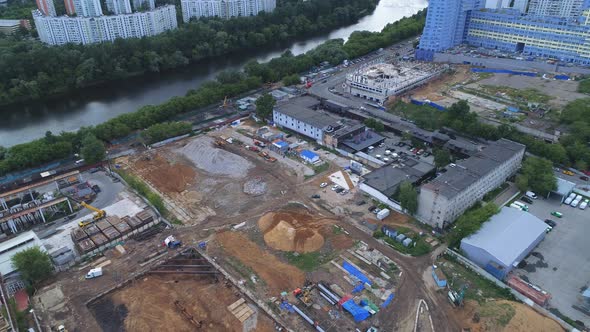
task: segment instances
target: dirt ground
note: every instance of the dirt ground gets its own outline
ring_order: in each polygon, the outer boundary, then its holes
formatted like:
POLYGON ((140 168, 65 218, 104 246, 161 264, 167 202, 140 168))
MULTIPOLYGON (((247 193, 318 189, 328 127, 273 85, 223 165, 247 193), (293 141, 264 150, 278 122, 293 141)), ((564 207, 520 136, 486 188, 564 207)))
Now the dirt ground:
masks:
POLYGON ((412 97, 416 99, 427 99, 435 102, 444 98, 441 92, 448 90, 448 88, 456 84, 468 81, 472 79, 476 79, 478 75, 470 72, 470 66, 457 66, 453 74, 442 75, 438 78, 429 82, 429 83, 412 91, 412 97))
POLYGON ((277 212, 270 212, 262 216, 258 222, 258 226, 263 233, 266 244, 272 248, 283 251, 310 252, 319 250, 324 244, 324 237, 320 234, 320 230, 333 223, 333 220, 315 217, 308 213, 299 211, 281 211, 277 212))
MULTIPOLYGON (((238 300, 241 296, 230 288, 225 287, 222 283, 214 283, 211 277, 167 275, 163 276, 154 276, 150 275, 106 297, 92 307, 93 311, 104 330, 147 331, 193 331, 197 328, 175 307, 175 301, 179 301, 195 321, 202 321, 201 331, 243 331, 243 325, 226 307, 238 300)), ((259 311, 255 316, 248 319, 256 320, 253 331, 274 331, 273 321, 259 311)), ((251 304, 252 310, 257 308, 251 304)))
POLYGON ((174 163, 166 159, 159 154, 156 154, 148 159, 141 159, 136 162, 135 166, 142 174, 145 178, 161 190, 167 193, 179 193, 184 191, 195 180, 196 172, 188 165, 180 163, 174 163))
POLYGON ((305 280, 305 275, 302 271, 295 267, 282 262, 275 256, 267 251, 262 249, 255 243, 240 233, 227 231, 215 234, 215 241, 225 253, 236 258, 242 263, 253 270, 267 285, 267 291, 270 296, 277 296, 281 291, 293 289, 301 286, 305 280))
POLYGON ((555 321, 547 317, 543 316, 525 304, 505 300, 499 301, 492 301, 482 304, 472 300, 466 301, 464 308, 459 309, 455 309, 458 316, 463 322, 465 328, 469 328, 473 332, 495 331, 512 332, 526 332, 530 331, 549 332, 561 332, 565 330, 555 321), (474 320, 474 315, 479 317, 479 321, 474 320))

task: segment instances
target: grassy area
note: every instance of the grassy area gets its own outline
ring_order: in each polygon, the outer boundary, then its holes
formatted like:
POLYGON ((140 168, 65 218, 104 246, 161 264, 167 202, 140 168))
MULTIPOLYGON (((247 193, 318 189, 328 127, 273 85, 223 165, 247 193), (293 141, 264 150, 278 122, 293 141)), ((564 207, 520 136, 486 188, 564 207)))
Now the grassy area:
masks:
POLYGON ((513 306, 507 303, 486 302, 480 305, 479 314, 482 318, 491 318, 495 320, 498 325, 502 326, 506 326, 514 316, 516 312, 513 306))
POLYGON ((486 302, 489 299, 502 299, 514 301, 515 299, 508 288, 502 288, 471 270, 458 263, 454 257, 445 254, 443 264, 438 264, 449 281, 453 280, 453 284, 451 287, 456 290, 466 284, 469 286, 465 294, 465 299, 472 299, 477 301, 481 304, 486 302))
POLYGON ((419 127, 428 130, 433 130, 441 128, 443 125, 443 121, 444 113, 428 105, 421 106, 409 103, 397 102, 389 109, 389 112, 410 120, 414 122, 419 127))
POLYGON ((558 309, 554 308, 550 308, 549 311, 567 323, 580 330, 585 330, 585 325, 582 321, 576 320, 571 319, 570 317, 566 316, 559 311, 558 309))
POLYGON ((404 234, 413 240, 413 243, 409 247, 405 247, 402 243, 398 242, 392 238, 385 236, 385 234, 379 230, 374 232, 373 236, 378 239, 382 239, 390 246, 396 250, 402 253, 407 254, 414 256, 420 256, 426 254, 430 252, 432 248, 429 244, 425 242, 423 237, 411 230, 407 228, 399 227, 397 229, 398 233, 404 234))
POLYGON ((172 223, 182 225, 182 222, 176 218, 173 214, 169 212, 165 206, 162 198, 156 193, 151 190, 147 184, 146 184, 140 179, 120 169, 116 170, 116 171, 119 176, 121 176, 126 183, 149 201, 159 212, 163 216, 172 223))
POLYGON ((581 93, 590 94, 590 79, 585 79, 581 81, 580 82, 577 91, 581 93))
POLYGON ((483 85, 482 87, 488 94, 495 95, 499 94, 507 96, 510 99, 518 102, 527 103, 531 102, 534 103, 546 103, 550 101, 553 97, 545 94, 534 88, 518 89, 502 86, 483 85))
POLYGON ((239 260, 231 256, 227 258, 227 262, 246 282, 252 289, 259 283, 264 285, 264 281, 256 275, 254 271, 249 267, 245 265, 239 260), (255 284, 252 280, 252 276, 256 276, 257 283, 255 284))
POLYGON ((306 272, 312 271, 316 269, 320 266, 330 261, 333 257, 333 255, 324 255, 319 252, 301 253, 291 252, 286 253, 286 257, 289 263, 290 264, 295 266, 306 272))
POLYGON ((342 229, 343 228, 337 225, 333 225, 332 231, 333 229, 333 234, 336 235, 344 234, 344 230, 342 229))
POLYGON ((328 170, 330 166, 328 162, 322 162, 322 163, 316 166, 317 165, 311 165, 311 166, 314 171, 316 175, 324 172, 328 170))
POLYGON ((509 187, 509 184, 506 182, 504 182, 501 186, 489 192, 485 195, 484 195, 483 199, 485 202, 489 202, 493 200, 502 192, 507 188, 509 187))

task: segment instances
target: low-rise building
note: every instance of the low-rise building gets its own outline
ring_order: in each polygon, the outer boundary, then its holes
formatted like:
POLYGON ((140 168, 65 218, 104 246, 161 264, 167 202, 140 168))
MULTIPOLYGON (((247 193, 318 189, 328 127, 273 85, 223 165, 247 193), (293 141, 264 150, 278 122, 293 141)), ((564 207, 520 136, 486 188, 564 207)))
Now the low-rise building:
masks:
POLYGON ((484 223, 479 231, 461 241, 460 248, 469 259, 499 279, 502 279, 513 269, 544 239, 547 226, 542 220, 527 212, 512 208, 503 207, 500 212, 484 223))
POLYGON ((14 33, 23 25, 21 21, 21 20, 0 19, 0 34, 9 35, 13 34, 14 33))
POLYGON ((425 83, 439 75, 448 68, 448 65, 442 65, 431 63, 409 62, 399 62, 395 64, 386 63, 375 64, 359 68, 355 73, 347 75, 346 86, 348 90, 352 95, 374 101, 381 104, 385 102, 388 97, 399 95, 425 83))
POLYGON ((429 183, 421 186, 417 216, 419 220, 433 227, 443 228, 455 221, 461 214, 490 191, 498 187, 519 169, 525 150, 525 146, 509 140, 502 139, 490 144, 481 151, 468 158, 456 164, 451 164, 444 173, 429 183))
POLYGON ((400 205, 392 197, 397 191, 402 182, 408 182, 416 186, 426 179, 434 175, 435 167, 432 165, 416 159, 410 158, 400 163, 394 163, 382 167, 363 176, 363 181, 359 184, 359 189, 370 196, 394 209, 401 211, 400 205))
POLYGON ((15 267, 12 264, 11 260, 14 255, 19 252, 36 246, 40 248, 41 250, 46 251, 41 241, 33 231, 27 231, 5 241, 0 243, 0 273, 2 276, 6 276, 16 271, 15 267))

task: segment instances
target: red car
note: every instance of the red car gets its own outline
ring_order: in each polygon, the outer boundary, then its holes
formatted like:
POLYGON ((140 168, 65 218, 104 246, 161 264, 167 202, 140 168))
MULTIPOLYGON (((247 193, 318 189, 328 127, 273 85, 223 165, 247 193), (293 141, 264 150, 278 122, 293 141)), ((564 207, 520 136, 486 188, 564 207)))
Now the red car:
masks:
POLYGON ((590 170, 585 170, 587 171, 583 171, 584 174, 588 176, 590 176, 590 170))

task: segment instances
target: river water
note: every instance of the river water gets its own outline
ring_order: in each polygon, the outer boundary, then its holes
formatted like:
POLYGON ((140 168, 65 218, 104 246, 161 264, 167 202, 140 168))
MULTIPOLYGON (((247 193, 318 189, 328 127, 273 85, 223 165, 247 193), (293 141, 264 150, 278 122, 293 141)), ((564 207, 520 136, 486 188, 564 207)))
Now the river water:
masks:
POLYGON ((45 132, 49 130, 56 134, 62 131, 74 131, 83 126, 95 125, 121 114, 134 111, 145 105, 161 103, 174 96, 184 96, 188 90, 198 88, 203 82, 213 79, 220 71, 228 69, 238 69, 254 57, 260 61, 267 61, 289 49, 296 55, 307 51, 329 39, 340 38, 347 39, 352 32, 360 30, 379 31, 387 24, 398 20, 405 16, 409 16, 427 7, 427 0, 381 0, 374 12, 353 25, 341 28, 324 35, 293 43, 288 47, 265 51, 255 54, 227 57, 202 62, 162 74, 151 74, 126 80, 122 82, 110 83, 85 90, 74 95, 43 102, 11 107, 7 110, 0 111, 2 118, 0 122, 0 145, 8 147, 44 136, 45 132))

